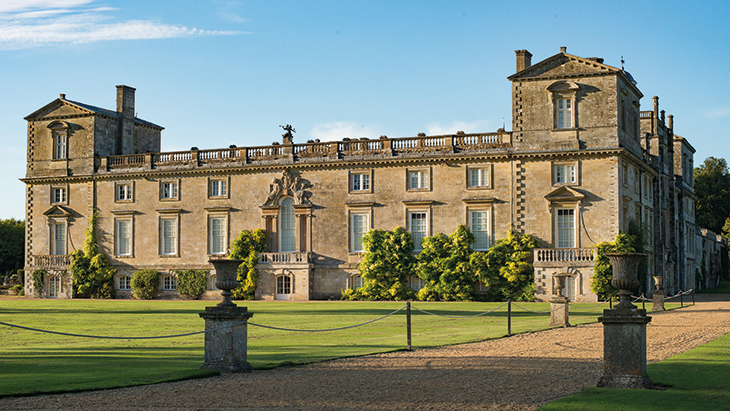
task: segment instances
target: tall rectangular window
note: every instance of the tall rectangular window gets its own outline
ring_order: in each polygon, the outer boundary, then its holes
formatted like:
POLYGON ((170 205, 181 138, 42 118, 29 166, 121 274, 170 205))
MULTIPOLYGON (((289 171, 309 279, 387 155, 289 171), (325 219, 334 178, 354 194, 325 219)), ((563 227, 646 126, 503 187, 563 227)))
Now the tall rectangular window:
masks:
POLYGON ((65 132, 56 132, 53 137, 54 143, 54 159, 66 159, 66 137, 65 132))
POLYGON ((117 187, 117 201, 125 201, 132 200, 132 188, 131 184, 118 184, 117 187))
POLYGON ((177 219, 161 219, 160 222, 161 246, 161 255, 173 255, 177 254, 177 219))
POLYGON ((428 172, 425 170, 418 170, 416 171, 409 171, 409 183, 408 185, 409 189, 423 189, 428 188, 428 172))
POLYGON ((178 196, 178 186, 177 182, 163 182, 161 189, 162 190, 161 197, 164 199, 176 199, 178 196))
POLYGON ((210 220, 210 254, 225 254, 227 250, 226 243, 226 219, 223 217, 212 217, 210 220))
POLYGON ((472 248, 476 251, 485 251, 489 249, 489 234, 488 215, 488 211, 484 210, 478 211, 470 211, 470 229, 475 238, 475 241, 472 248))
POLYGON ((489 186, 488 173, 488 168, 483 168, 469 167, 469 187, 485 187, 489 186))
POLYGON ((66 255, 66 224, 63 222, 59 223, 53 223, 52 226, 52 251, 51 249, 53 255, 66 255))
POLYGON ((568 98, 560 98, 556 100, 556 110, 557 128, 572 128, 572 100, 568 98))
POLYGON ((414 250, 418 251, 422 250, 422 242, 425 237, 427 237, 428 230, 427 213, 423 212, 409 212, 409 224, 410 230, 414 243, 414 250))
POLYGON ((122 256, 131 255, 131 220, 116 220, 116 254, 122 256))
POLYGON ((290 196, 281 201, 280 216, 279 218, 280 222, 280 252, 296 252, 297 248, 296 241, 296 221, 297 221, 293 205, 294 201, 290 196))
POLYGON ((211 197, 222 197, 227 196, 227 180, 212 180, 210 188, 211 189, 210 194, 211 197))
POLYGON ((370 173, 351 173, 351 191, 370 191, 370 173))
POLYGON ((554 166, 554 177, 555 179, 554 183, 557 184, 574 183, 576 180, 575 165, 565 164, 559 164, 554 166))
POLYGON ((575 248, 575 220, 574 209, 557 209, 557 248, 575 248))
POLYGON ((364 213, 352 213, 351 216, 351 252, 360 252, 364 251, 364 247, 362 242, 362 238, 367 232, 369 228, 369 224, 368 223, 369 219, 369 215, 364 213))

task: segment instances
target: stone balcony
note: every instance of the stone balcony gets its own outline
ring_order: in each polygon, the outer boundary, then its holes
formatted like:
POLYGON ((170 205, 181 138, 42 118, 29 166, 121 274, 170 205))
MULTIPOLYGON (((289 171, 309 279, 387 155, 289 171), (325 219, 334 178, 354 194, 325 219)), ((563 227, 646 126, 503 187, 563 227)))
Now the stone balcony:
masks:
POLYGON ((512 134, 501 130, 495 133, 483 133, 473 134, 459 133, 451 135, 423 136, 402 138, 358 139, 348 139, 332 142, 311 142, 303 144, 278 144, 256 147, 233 147, 225 149, 197 150, 112 156, 97 158, 97 172, 114 172, 118 170, 143 169, 147 170, 169 167, 191 167, 252 166, 270 164, 290 164, 298 162, 326 162, 370 158, 379 158, 439 155, 465 153, 478 151, 506 149, 512 146, 512 134))
POLYGON ((542 249, 534 249, 534 259, 533 266, 538 267, 578 267, 593 266, 595 258, 595 248, 544 248, 542 249))
POLYGON ((295 252, 291 253, 258 253, 258 264, 309 264, 312 262, 311 253, 305 252, 295 252))
POLYGON ((31 259, 33 267, 46 268, 50 268, 65 269, 70 266, 70 255, 31 255, 31 259))

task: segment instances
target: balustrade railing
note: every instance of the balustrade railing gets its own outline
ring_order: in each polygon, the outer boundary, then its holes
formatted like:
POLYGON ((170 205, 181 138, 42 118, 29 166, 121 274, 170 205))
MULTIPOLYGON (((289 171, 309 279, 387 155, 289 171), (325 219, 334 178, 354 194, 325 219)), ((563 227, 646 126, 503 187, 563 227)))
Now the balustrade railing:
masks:
POLYGON ((588 264, 593 262, 595 258, 593 248, 555 248, 551 249, 534 249, 534 265, 541 265, 559 263, 577 263, 588 264))
POLYGON ((32 255, 33 265, 37 267, 66 267, 70 265, 70 255, 32 255))
POLYGON ((304 252, 295 252, 293 253, 260 253, 258 256, 258 263, 262 264, 279 263, 310 263, 310 253, 304 252))
POLYGON ((101 172, 136 167, 154 168, 160 166, 194 165, 229 163, 251 164, 287 158, 294 162, 300 159, 315 158, 325 158, 329 161, 355 156, 379 155, 394 156, 411 153, 429 153, 458 152, 466 150, 482 150, 506 147, 511 146, 511 133, 505 132, 495 133, 463 134, 432 136, 424 136, 388 139, 389 138, 350 140, 334 142, 266 146, 154 153, 102 157, 99 163, 101 172))

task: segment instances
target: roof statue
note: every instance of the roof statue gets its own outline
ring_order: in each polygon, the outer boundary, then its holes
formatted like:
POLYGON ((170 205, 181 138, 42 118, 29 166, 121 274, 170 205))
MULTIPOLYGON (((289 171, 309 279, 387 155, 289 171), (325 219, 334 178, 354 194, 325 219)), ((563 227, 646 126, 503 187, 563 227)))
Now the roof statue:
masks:
POLYGON ((291 125, 287 124, 286 126, 280 126, 282 125, 278 126, 282 128, 286 131, 286 133, 282 135, 284 144, 293 144, 293 135, 296 131, 291 125))

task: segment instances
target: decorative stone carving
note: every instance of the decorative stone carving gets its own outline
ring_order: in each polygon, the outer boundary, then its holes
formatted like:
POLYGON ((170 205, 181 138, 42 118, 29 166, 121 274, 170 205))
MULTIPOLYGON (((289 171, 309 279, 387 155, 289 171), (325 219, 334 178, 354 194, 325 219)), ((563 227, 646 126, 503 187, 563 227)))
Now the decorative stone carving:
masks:
POLYGON ((265 206, 272 206, 277 205, 279 200, 282 196, 289 195, 294 198, 295 205, 306 205, 311 204, 308 199, 312 194, 305 189, 311 188, 312 184, 307 180, 300 178, 299 176, 293 177, 289 171, 285 170, 282 174, 281 178, 275 179, 273 183, 270 186, 270 192, 264 205, 265 206))

